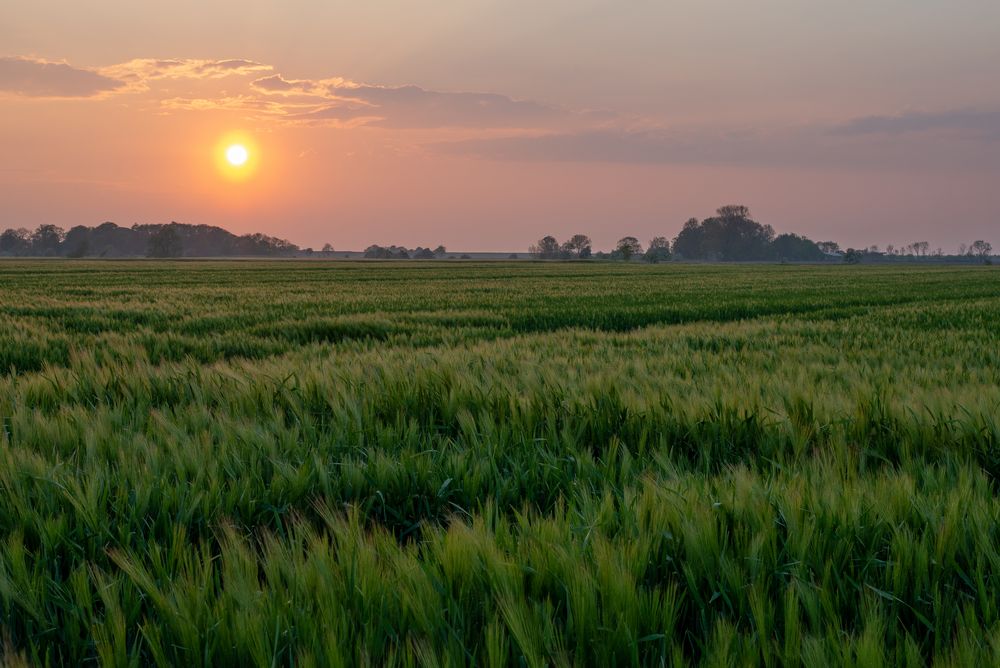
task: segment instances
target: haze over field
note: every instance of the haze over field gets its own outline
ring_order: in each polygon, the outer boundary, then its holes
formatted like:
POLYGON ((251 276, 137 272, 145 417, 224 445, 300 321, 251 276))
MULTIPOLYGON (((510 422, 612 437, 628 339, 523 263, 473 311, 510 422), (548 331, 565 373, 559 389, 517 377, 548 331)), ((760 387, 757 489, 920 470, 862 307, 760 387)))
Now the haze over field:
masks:
POLYGON ((263 232, 310 247, 364 248, 369 242, 436 243, 477 250, 521 250, 542 231, 561 238, 585 231, 598 247, 611 247, 622 234, 673 236, 685 220, 728 202, 746 202, 774 228, 859 246, 925 239, 935 246, 994 236, 1000 224, 1000 91, 995 82, 1000 53, 1000 4, 983 0, 858 3, 767 1, 754 3, 558 1, 545 3, 509 2, 197 2, 181 0, 157 7, 120 1, 5 3, 0 19, 0 227, 177 221, 221 225, 238 233, 263 232), (227 151, 236 144, 248 150, 238 166, 227 151))

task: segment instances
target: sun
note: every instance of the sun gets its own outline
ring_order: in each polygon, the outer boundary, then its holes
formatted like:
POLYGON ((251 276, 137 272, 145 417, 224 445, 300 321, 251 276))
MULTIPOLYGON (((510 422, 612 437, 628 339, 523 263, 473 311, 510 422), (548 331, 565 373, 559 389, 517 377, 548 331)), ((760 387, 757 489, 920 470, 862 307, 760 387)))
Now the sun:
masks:
POLYGON ((247 182, 257 177, 264 155, 264 151, 252 133, 241 131, 231 131, 217 138, 211 149, 212 159, 220 175, 227 181, 234 183, 240 183, 247 182))
POLYGON ((226 150, 226 159, 231 166, 238 167, 244 166, 249 158, 249 153, 245 146, 241 144, 232 144, 226 150))

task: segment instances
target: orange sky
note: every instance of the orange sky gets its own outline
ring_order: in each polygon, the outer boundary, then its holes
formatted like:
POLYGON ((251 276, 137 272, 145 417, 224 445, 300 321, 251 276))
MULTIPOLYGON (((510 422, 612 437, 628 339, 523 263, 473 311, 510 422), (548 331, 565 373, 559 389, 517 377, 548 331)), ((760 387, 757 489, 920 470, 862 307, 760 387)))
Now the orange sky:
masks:
POLYGON ((674 235, 688 216, 708 216, 720 203, 745 202, 762 222, 847 246, 928 241, 949 250, 980 237, 1000 244, 1000 89, 995 82, 1000 53, 1000 4, 978 0, 885 0, 876 6, 803 1, 633 3, 555 0, 542 7, 523 1, 353 2, 201 2, 181 0, 159 9, 127 1, 81 2, 5 3, 0 20, 0 227, 177 221, 220 225, 237 232, 261 231, 307 245, 354 249, 373 243, 446 246, 466 250, 523 250, 542 234, 588 233, 601 249, 623 236, 674 235), (238 132, 252 145, 253 176, 242 180, 229 179, 217 163, 220 140, 238 132))

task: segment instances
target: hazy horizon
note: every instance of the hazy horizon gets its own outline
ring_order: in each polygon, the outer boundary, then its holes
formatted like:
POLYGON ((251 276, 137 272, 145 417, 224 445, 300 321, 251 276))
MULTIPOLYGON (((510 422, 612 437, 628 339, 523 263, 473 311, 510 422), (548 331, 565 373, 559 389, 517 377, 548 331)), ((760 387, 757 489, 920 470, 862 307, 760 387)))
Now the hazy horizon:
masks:
POLYGON ((170 222, 217 225, 237 233, 262 232, 305 246, 362 250, 367 244, 437 245, 468 251, 520 252, 541 235, 589 234, 596 248, 610 248, 621 235, 673 237, 689 217, 707 218, 721 204, 742 203, 775 229, 851 246, 902 244, 925 240, 948 251, 977 239, 1000 242, 1000 91, 993 80, 1000 57, 1000 5, 979 0, 827 6, 772 0, 752 6, 683 0, 669 5, 558 0, 541 7, 524 2, 411 3, 221 2, 206 6, 187 0, 159 9, 119 1, 82 4, 60 1, 6 6, 0 13, 0 228, 170 222), (251 160, 242 171, 218 164, 220 148, 234 141, 247 146, 251 160))

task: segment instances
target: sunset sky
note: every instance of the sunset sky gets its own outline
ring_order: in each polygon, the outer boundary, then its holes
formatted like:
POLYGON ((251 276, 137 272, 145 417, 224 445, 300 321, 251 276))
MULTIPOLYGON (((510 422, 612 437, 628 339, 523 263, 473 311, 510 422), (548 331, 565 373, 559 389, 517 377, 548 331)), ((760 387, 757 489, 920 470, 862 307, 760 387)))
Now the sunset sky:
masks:
POLYGON ((742 203, 777 229, 856 246, 925 240, 949 250, 980 237, 1000 245, 1000 3, 995 0, 897 0, 822 2, 815 0, 615 0, 439 0, 171 2, 37 0, 0 6, 0 227, 179 221, 220 225, 236 232, 262 231, 307 246, 359 249, 369 244, 438 245, 460 250, 523 250, 542 234, 588 233, 601 249, 623 236, 674 236, 688 217, 706 217, 721 203, 742 203), (247 144, 253 168, 238 179, 219 162, 219 150, 232 136, 247 144))

